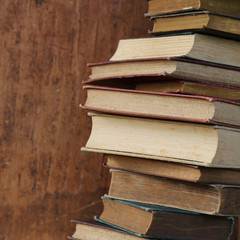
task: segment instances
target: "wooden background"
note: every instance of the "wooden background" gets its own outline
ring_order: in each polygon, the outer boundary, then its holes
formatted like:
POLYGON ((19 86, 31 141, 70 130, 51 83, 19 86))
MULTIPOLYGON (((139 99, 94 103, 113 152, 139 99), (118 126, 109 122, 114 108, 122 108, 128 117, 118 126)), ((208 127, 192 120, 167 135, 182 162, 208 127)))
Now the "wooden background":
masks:
POLYGON ((72 234, 74 230, 74 225, 70 223, 70 219, 88 219, 101 211, 100 196, 106 192, 109 180, 108 170, 102 168, 102 155, 80 152, 80 147, 84 145, 90 133, 91 123, 85 112, 78 107, 80 103, 84 103, 86 95, 82 90, 81 80, 86 80, 89 74, 86 63, 91 62, 105 61, 114 53, 119 39, 124 38, 147 36, 149 21, 142 16, 147 10, 147 0, 1 0, 0 17, 0 79, 1 83, 0 92, 0 201, 0 240, 11 240, 16 239, 23 240, 61 240, 72 234))

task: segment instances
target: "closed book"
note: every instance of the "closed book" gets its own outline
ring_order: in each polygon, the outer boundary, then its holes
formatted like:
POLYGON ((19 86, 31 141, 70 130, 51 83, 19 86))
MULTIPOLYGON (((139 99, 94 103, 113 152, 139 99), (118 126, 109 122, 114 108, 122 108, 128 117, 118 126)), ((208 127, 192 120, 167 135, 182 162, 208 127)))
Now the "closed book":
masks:
POLYGON ((230 185, 240 185, 240 169, 213 168, 183 164, 156 160, 140 158, 136 158, 124 156, 116 155, 107 155, 103 166, 113 169, 122 170, 132 172, 140 173, 148 175, 164 177, 174 179, 199 183, 230 185))
POLYGON ((240 73, 239 68, 222 65, 189 59, 183 58, 148 58, 144 59, 141 59, 117 61, 111 61, 100 63, 87 64, 91 69, 91 74, 88 80, 84 81, 85 84, 94 83, 99 85, 100 84, 120 85, 130 85, 131 88, 135 83, 142 82, 160 81, 167 80, 185 80, 201 83, 209 83, 217 85, 240 87, 239 79, 240 77, 240 73))
POLYGON ((198 122, 202 122, 239 127, 240 125, 240 103, 212 98, 199 96, 174 94, 159 92, 152 92, 146 91, 111 88, 96 86, 85 86, 84 89, 86 89, 88 94, 86 104, 81 107, 91 110, 103 112, 137 116, 186 121, 198 122))
POLYGON ((195 165, 200 165, 216 167, 240 168, 240 151, 239 147, 240 137, 240 130, 237 128, 231 128, 215 125, 198 124, 194 123, 142 118, 124 116, 92 113, 92 130, 86 146, 81 150, 128 156, 170 161, 179 162, 195 165))
POLYGON ((240 19, 235 18, 213 13, 206 11, 202 11, 196 12, 178 13, 170 15, 164 15, 151 18, 154 24, 153 29, 149 32, 155 35, 160 35, 183 34, 191 32, 192 33, 203 33, 230 38, 236 39, 240 39, 240 19))
POLYGON ((158 15, 170 13, 175 12, 186 12, 196 10, 206 10, 227 15, 235 16, 236 17, 240 17, 240 4, 238 0, 227 0, 229 1, 223 0, 174 0, 170 1, 166 0, 148 0, 148 12, 146 16, 158 15))
POLYGON ((196 34, 168 36, 147 38, 129 39, 120 40, 116 51, 110 60, 114 61, 136 59, 156 58, 163 57, 181 57, 199 60, 209 62, 231 66, 240 67, 240 58, 239 54, 240 49, 240 45, 238 41, 223 38, 201 34, 196 33, 196 34))
POLYGON ((114 198, 157 205, 182 209, 190 211, 212 215, 239 216, 240 214, 240 188, 237 186, 213 185, 193 183, 184 181, 176 180, 129 172, 112 170, 112 176, 108 196, 114 198))
POLYGON ((86 222, 73 220, 72 222, 76 224, 76 228, 75 231, 72 236, 69 236, 68 239, 77 240, 105 240, 140 240, 143 239, 139 237, 132 234, 127 233, 118 229, 105 224, 102 224, 98 222, 86 222))
POLYGON ((101 222, 142 237, 171 239, 186 239, 199 240, 203 239, 220 240, 224 240, 229 239, 233 231, 234 219, 231 217, 225 217, 213 216, 202 214, 166 207, 122 200, 103 197, 103 201, 104 209, 100 216, 95 219, 101 222))
POLYGON ((172 93, 188 94, 193 95, 198 95, 212 97, 238 101, 240 100, 240 88, 228 87, 220 86, 222 85, 207 84, 195 82, 186 81, 182 80, 170 80, 166 81, 145 82, 137 83, 135 87, 137 89, 135 90, 150 91, 156 91, 172 93))

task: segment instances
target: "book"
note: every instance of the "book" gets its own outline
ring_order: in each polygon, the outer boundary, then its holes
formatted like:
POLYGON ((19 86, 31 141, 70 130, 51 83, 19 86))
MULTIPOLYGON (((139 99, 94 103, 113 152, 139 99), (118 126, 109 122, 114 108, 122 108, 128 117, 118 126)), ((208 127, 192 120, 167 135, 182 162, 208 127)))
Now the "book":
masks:
MULTIPOLYGON (((68 237, 68 239, 77 240, 91 240, 95 239, 102 240, 114 240, 112 239, 119 240, 142 240, 142 238, 132 235, 134 234, 129 234, 123 231, 121 231, 116 228, 111 227, 106 225, 107 224, 101 224, 97 222, 85 222, 73 220, 72 222, 76 224, 76 229, 74 233, 71 237, 68 237)), ((146 240, 148 239, 147 237, 146 240)))
POLYGON ((194 183, 183 181, 164 178, 141 174, 116 170, 112 170, 111 175, 112 173, 108 197, 131 201, 139 202, 175 208, 212 215, 217 215, 236 216, 240 215, 240 188, 237 186, 211 185, 194 183))
POLYGON ((126 39, 120 40, 116 51, 109 61, 127 60, 153 58, 166 57, 170 58, 177 57, 181 57, 199 60, 209 62, 238 67, 240 67, 240 57, 238 53, 240 52, 240 45, 238 41, 223 38, 201 34, 195 33, 197 34, 191 34, 171 36, 154 37, 148 38, 126 39))
POLYGON ((153 22, 153 30, 149 32, 155 35, 176 34, 191 32, 193 33, 200 32, 213 35, 236 39, 239 39, 240 29, 240 19, 225 16, 205 11, 199 11, 197 12, 193 12, 181 13, 169 15, 164 15, 151 18, 153 22))
POLYGON ((127 115, 156 118, 165 119, 169 119, 185 121, 215 123, 222 125, 230 125, 238 127, 240 126, 240 103, 212 98, 199 96, 174 94, 159 92, 149 92, 145 91, 111 88, 96 86, 86 86, 83 88, 87 90, 87 99, 85 105, 81 107, 88 109, 108 113, 113 113, 123 115, 127 115))
POLYGON ((135 85, 135 89, 137 90, 148 91, 159 91, 171 93, 177 93, 195 95, 206 96, 210 97, 221 98, 230 100, 239 101, 240 99, 240 88, 232 87, 227 87, 219 85, 208 84, 204 83, 193 82, 181 80, 170 80, 166 81, 162 80, 164 81, 144 82, 140 82, 135 85))
POLYGON ((159 161, 150 159, 138 158, 116 155, 107 155, 103 166, 113 169, 121 170, 144 174, 148 175, 157 176, 174 179, 193 182, 198 183, 212 184, 233 185, 240 185, 240 169, 211 168, 177 163, 163 161, 159 161))
POLYGON ((130 89, 134 87, 137 82, 144 82, 170 80, 190 80, 202 83, 214 83, 218 85, 233 86, 240 87, 240 72, 238 68, 236 68, 209 63, 182 58, 168 59, 170 58, 147 59, 134 60, 122 61, 111 61, 100 63, 88 64, 92 72, 88 80, 84 81, 85 84, 94 83, 100 84, 107 81, 109 85, 118 84, 130 85, 130 89))
POLYGON ((86 146, 81 150, 128 156, 185 163, 193 165, 199 165, 215 167, 236 168, 240 168, 240 163, 239 159, 240 153, 239 145, 240 139, 240 130, 237 128, 230 128, 221 126, 201 124, 163 120, 133 117, 114 115, 91 113, 92 123, 92 130, 86 146))
POLYGON ((180 12, 178 11, 184 12, 196 10, 206 10, 227 15, 231 15, 233 16, 240 17, 240 4, 238 0, 227 0, 229 1, 223 0, 174 0, 170 1, 166 0, 148 0, 148 12, 146 16, 158 15, 175 12, 180 12))
POLYGON ((219 240, 224 240, 229 239, 233 231, 234 221, 233 217, 225 217, 213 216, 195 213, 172 208, 146 204, 136 202, 132 202, 108 198, 102 198, 104 209, 100 216, 95 219, 99 221, 142 237, 174 239, 185 239, 200 240, 204 239, 219 240))

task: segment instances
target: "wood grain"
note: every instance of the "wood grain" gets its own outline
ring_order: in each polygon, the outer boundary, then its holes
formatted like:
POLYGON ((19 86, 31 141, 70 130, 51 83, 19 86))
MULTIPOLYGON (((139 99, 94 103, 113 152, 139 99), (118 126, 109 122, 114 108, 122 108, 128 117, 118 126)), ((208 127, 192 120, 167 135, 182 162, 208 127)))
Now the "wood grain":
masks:
POLYGON ((143 0, 41 0, 8 0, 1 1, 0 16, 0 93, 1 97, 0 108, 0 208, 0 240, 24 239, 45 240, 60 240, 73 233, 74 227, 70 222, 71 219, 92 219, 93 215, 100 212, 102 207, 99 197, 107 191, 109 180, 108 170, 102 169, 102 155, 98 154, 80 152, 80 147, 85 144, 90 133, 91 123, 85 112, 78 107, 80 103, 84 103, 87 94, 82 90, 82 81, 87 79, 89 72, 85 63, 104 61, 112 56, 120 38, 146 37, 149 23, 143 16, 147 9, 147 2, 143 0))

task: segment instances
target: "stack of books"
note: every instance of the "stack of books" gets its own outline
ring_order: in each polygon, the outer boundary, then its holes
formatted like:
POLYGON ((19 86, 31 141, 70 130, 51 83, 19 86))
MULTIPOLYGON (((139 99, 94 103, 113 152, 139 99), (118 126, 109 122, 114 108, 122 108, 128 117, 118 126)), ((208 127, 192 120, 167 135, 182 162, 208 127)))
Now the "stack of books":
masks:
POLYGON ((117 50, 110 60, 104 63, 90 64, 92 74, 85 82, 84 88, 88 93, 87 102, 81 107, 87 109, 92 119, 92 131, 87 143, 81 150, 103 153, 106 155, 105 166, 111 169, 111 179, 109 192, 102 198, 104 209, 101 215, 95 217, 95 223, 76 222, 76 231, 72 237, 74 239, 182 239, 195 240, 210 239, 214 240, 237 239, 233 234, 234 222, 240 214, 240 58, 240 2, 232 0, 228 1, 220 0, 171 0, 149 0, 149 12, 145 15, 155 22, 151 31, 156 37, 120 40, 117 50))

